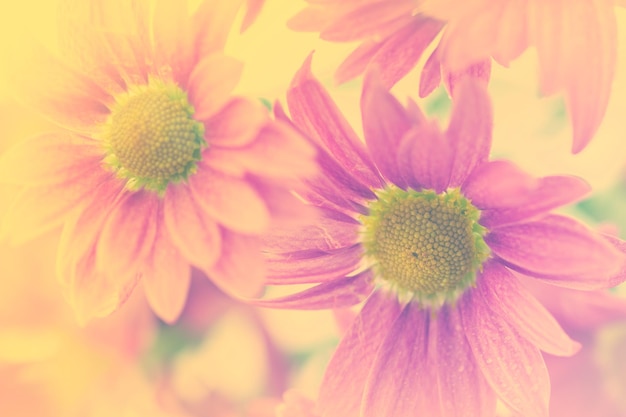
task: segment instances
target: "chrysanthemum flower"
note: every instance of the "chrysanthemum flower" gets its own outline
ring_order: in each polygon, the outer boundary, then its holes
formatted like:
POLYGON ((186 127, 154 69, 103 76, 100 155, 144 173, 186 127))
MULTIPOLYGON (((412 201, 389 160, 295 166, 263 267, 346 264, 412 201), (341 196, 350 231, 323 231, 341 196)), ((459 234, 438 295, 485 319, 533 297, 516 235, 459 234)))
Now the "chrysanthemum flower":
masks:
POLYGON ((563 91, 572 120, 574 153, 581 151, 593 137, 605 113, 614 76, 616 59, 616 19, 613 7, 626 5, 623 0, 576 0, 572 1, 540 0, 507 0, 495 2, 487 0, 373 0, 357 1, 331 0, 323 2, 308 0, 309 6, 290 21, 290 26, 297 30, 320 32, 322 38, 331 41, 362 41, 361 45, 343 62, 336 74, 337 81, 342 82, 361 74, 369 65, 381 66, 383 82, 390 87, 415 66, 424 51, 442 30, 443 35, 423 68, 420 85, 420 95, 424 97, 437 87, 442 79, 452 89, 457 73, 470 72, 479 78, 488 79, 491 58, 506 66, 531 46, 537 48, 540 64, 541 92, 547 95, 563 91))
POLYGON ((190 280, 190 266, 198 267, 226 292, 249 296, 261 289, 265 270, 258 236, 267 230, 271 222, 293 220, 299 209, 287 187, 298 176, 315 171, 314 149, 284 123, 273 122, 260 102, 230 95, 239 78, 243 64, 221 53, 227 34, 242 2, 229 0, 203 1, 191 16, 184 1, 151 1, 147 0, 72 2, 75 8, 70 10, 73 44, 65 62, 42 51, 18 77, 21 98, 67 129, 63 133, 45 134, 27 140, 7 152, 0 162, 0 180, 24 186, 4 219, 3 228, 17 242, 63 224, 57 269, 80 321, 109 314, 122 304, 141 279, 152 308, 164 321, 175 321, 184 304, 190 280))
POLYGON ((302 230, 284 230, 267 239, 271 283, 278 285, 319 283, 307 290, 278 299, 260 301, 261 305, 283 308, 315 309, 344 307, 366 301, 354 323, 345 334, 326 371, 319 398, 319 414, 325 417, 363 417, 427 415, 487 417, 495 414, 496 397, 526 417, 548 415, 549 379, 540 351, 558 355, 572 355, 578 348, 541 304, 520 283, 511 270, 556 285, 585 289, 608 287, 625 278, 619 273, 625 258, 619 248, 573 219, 549 211, 586 195, 589 186, 579 178, 559 175, 535 179, 505 160, 489 161, 492 121, 490 102, 481 83, 460 82, 449 125, 443 133, 434 121, 427 120, 413 102, 405 110, 372 75, 365 80, 361 104, 365 142, 364 148, 321 85, 311 75, 308 62, 297 75, 287 96, 292 121, 318 145, 323 175, 311 182, 303 197, 324 212, 322 220, 302 230))

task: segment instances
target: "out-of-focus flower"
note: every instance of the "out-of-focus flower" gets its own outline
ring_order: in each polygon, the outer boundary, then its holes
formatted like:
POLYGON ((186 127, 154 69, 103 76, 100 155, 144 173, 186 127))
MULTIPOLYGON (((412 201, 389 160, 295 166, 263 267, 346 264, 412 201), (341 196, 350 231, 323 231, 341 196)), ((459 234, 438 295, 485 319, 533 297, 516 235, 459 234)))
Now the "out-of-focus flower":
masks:
POLYGON ((64 133, 44 134, 25 141, 5 153, 0 162, 0 180, 24 186, 1 225, 16 243, 63 224, 57 264, 68 298, 81 322, 112 313, 123 303, 141 279, 152 308, 164 321, 175 322, 186 301, 192 265, 202 270, 226 292, 250 296, 261 289, 265 272, 259 237, 274 222, 292 221, 301 214, 298 200, 287 190, 296 177, 314 172, 313 148, 285 124, 272 121, 261 103, 230 95, 242 71, 242 64, 221 52, 241 1, 203 1, 190 17, 185 1, 113 0, 86 2, 68 0, 64 27, 71 34, 61 39, 68 58, 62 61, 41 49, 15 77, 21 99, 67 129, 64 133))
MULTIPOLYGON (((322 220, 305 228, 277 230, 267 241, 270 283, 278 285, 319 283, 304 291, 278 299, 259 301, 261 305, 283 308, 316 309, 345 307, 366 300, 360 314, 344 336, 327 369, 320 391, 318 413, 328 417, 411 415, 417 412, 485 417, 495 413, 496 397, 524 416, 546 416, 548 412, 549 379, 540 351, 566 356, 575 353, 578 348, 541 304, 524 288, 510 270, 556 285, 582 289, 607 288, 624 279, 624 256, 619 242, 609 241, 571 218, 549 213, 553 209, 576 200, 588 193, 588 185, 576 177, 556 176, 534 179, 506 160, 488 161, 491 142, 491 106, 483 85, 467 80, 459 84, 448 128, 443 133, 434 121, 427 120, 413 102, 405 110, 372 75, 365 80, 361 104, 366 150, 341 115, 327 93, 311 75, 308 61, 296 76, 287 96, 292 121, 316 143, 323 175, 309 181, 302 197, 323 211, 322 220)), ((278 117, 289 120, 279 107, 278 117)))
POLYGON ((425 50, 442 30, 442 37, 424 65, 420 85, 420 96, 428 95, 443 79, 451 90, 458 74, 468 72, 482 79, 489 78, 489 63, 491 58, 506 66, 531 46, 537 49, 540 60, 540 81, 542 93, 547 95, 564 91, 573 126, 573 153, 581 151, 593 137, 601 122, 607 106, 615 70, 616 52, 616 21, 614 8, 625 3, 614 0, 577 0, 568 2, 535 0, 509 0, 494 2, 487 0, 396 0, 382 1, 376 0, 354 1, 334 0, 319 2, 310 0, 308 7, 290 21, 291 27, 298 30, 319 32, 322 38, 331 41, 362 41, 361 45, 347 58, 337 71, 336 76, 340 83, 356 76, 373 64, 381 67, 383 81, 388 86, 393 85, 416 65, 425 50))

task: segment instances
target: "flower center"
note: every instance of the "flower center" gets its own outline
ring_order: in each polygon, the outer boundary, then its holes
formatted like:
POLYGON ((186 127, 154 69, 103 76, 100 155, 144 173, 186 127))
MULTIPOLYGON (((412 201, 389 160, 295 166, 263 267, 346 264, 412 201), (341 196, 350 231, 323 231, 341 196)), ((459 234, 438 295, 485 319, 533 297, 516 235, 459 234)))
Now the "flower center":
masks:
POLYGON ((127 188, 135 190, 145 188, 162 194, 169 183, 184 180, 196 170, 196 164, 201 158, 201 150, 206 144, 204 140, 204 125, 193 118, 194 108, 188 102, 186 93, 176 85, 151 78, 147 85, 134 86, 129 91, 118 97, 105 126, 104 141, 107 153, 105 163, 115 171, 119 177, 127 180, 127 188))
POLYGON ((475 282, 477 271, 488 257, 490 252, 483 239, 486 229, 478 223, 480 212, 455 189, 439 194, 429 190, 424 191, 404 190, 393 187, 379 192, 377 200, 369 205, 369 215, 363 219, 365 230, 364 245, 367 255, 371 257, 379 277, 399 294, 419 301, 426 306, 437 308, 446 302, 453 302, 470 286, 475 282))

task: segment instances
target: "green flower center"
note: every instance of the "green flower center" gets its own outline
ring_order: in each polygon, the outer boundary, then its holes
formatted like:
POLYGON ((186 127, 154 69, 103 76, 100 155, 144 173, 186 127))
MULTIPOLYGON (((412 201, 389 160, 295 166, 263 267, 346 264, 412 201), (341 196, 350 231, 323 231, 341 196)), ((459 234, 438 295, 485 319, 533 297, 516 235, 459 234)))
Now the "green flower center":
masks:
POLYGON ((400 295, 416 299, 426 306, 437 308, 446 302, 454 302, 467 288, 475 283, 476 273, 489 255, 490 251, 483 238, 487 230, 478 223, 480 212, 456 189, 439 194, 429 190, 419 192, 392 187, 378 192, 378 199, 369 205, 369 215, 362 218, 365 229, 364 244, 367 255, 373 260, 377 275, 400 295))
POLYGON ((127 187, 134 190, 144 188, 160 193, 164 192, 169 183, 185 180, 196 170, 197 161, 201 160, 201 151, 205 145, 203 124, 193 118, 194 108, 189 104, 186 93, 176 85, 151 78, 147 85, 134 86, 129 91, 118 97, 105 126, 104 139, 107 155, 104 162, 115 171, 119 177, 127 180, 127 187))

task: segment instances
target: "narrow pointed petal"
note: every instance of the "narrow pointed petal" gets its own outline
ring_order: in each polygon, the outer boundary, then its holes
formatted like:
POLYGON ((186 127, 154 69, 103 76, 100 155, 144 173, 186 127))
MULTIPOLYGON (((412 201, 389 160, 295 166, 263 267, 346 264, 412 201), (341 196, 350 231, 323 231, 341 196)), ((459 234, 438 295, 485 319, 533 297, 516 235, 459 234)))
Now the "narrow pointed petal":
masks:
POLYGON ((551 176, 540 178, 536 187, 527 194, 527 198, 518 207, 488 209, 482 212, 480 223, 485 226, 491 229, 508 225, 527 220, 547 213, 551 210, 562 206, 569 203, 573 203, 581 199, 590 192, 591 189, 588 183, 580 178, 565 176, 551 176))
POLYGON ((220 53, 214 53, 203 58, 195 67, 189 78, 189 93, 190 101, 194 106, 194 117, 199 120, 203 120, 207 119, 216 113, 228 102, 230 95, 232 91, 238 83, 243 69, 243 64, 233 58, 228 57, 220 53))
POLYGON ((457 71, 452 71, 448 68, 442 65, 442 75, 445 87, 451 96, 455 97, 457 85, 461 84, 463 80, 468 79, 487 88, 491 73, 491 60, 483 60, 457 71))
POLYGON ((400 313, 400 307, 394 297, 381 291, 376 291, 370 297, 337 348, 326 370, 320 390, 318 403, 320 414, 327 417, 335 417, 358 416, 361 408, 361 401, 370 370, 378 353, 379 348, 389 332, 389 323, 393 323, 400 313))
POLYGON ((188 180, 194 198, 207 213, 221 224, 233 230, 244 233, 260 233, 265 231, 269 224, 270 217, 268 209, 261 197, 251 184, 243 179, 233 178, 204 166, 188 180))
MULTIPOLYGON (((362 417, 397 416, 411 416, 419 409, 426 415, 437 415, 440 408, 437 387, 433 382, 436 378, 436 370, 428 360, 429 328, 430 313, 421 309, 415 304, 409 303, 391 326, 377 354, 366 384, 361 411, 362 417)), ((386 322, 387 329, 391 322, 386 322)))
POLYGON ((295 77, 287 94, 287 99, 290 112, 295 123, 308 135, 326 148, 335 158, 339 164, 363 184, 370 187, 380 187, 381 183, 378 173, 364 147, 329 95, 317 80, 312 76, 310 68, 311 62, 311 56, 309 56, 295 77))
POLYGON ((368 270, 351 277, 341 278, 323 283, 298 293, 291 295, 274 299, 254 300, 249 300, 249 302, 257 306, 273 308, 308 310, 333 309, 353 306, 362 302, 369 296, 373 289, 373 272, 368 270))
POLYGON ((260 13, 266 0, 246 0, 246 12, 243 19, 241 28, 241 32, 244 32, 256 19, 260 13))
POLYGON ((441 64, 439 56, 439 49, 435 48, 425 63, 420 76, 419 95, 422 98, 426 97, 436 89, 441 82, 441 64))
POLYGON ((152 34, 154 39, 155 49, 155 55, 158 65, 166 65, 170 67, 178 84, 185 88, 188 74, 192 63, 191 38, 191 33, 189 15, 189 10, 187 0, 157 0, 154 5, 153 24, 152 34))
POLYGON ((485 237, 485 241, 494 253, 513 269, 530 275, 554 280, 561 285, 576 288, 596 289, 608 287, 612 276, 623 266, 624 255, 603 238, 571 218, 558 215, 549 215, 539 220, 503 227, 493 231, 485 237))
POLYGON ((221 289, 229 295, 246 298, 258 296, 261 289, 265 283, 266 270, 267 268, 261 250, 261 243, 259 238, 254 236, 248 236, 222 229, 222 253, 215 265, 206 272, 209 278, 221 289))
POLYGON ((215 264, 221 252, 221 236, 219 228, 215 222, 203 213, 201 209, 191 195, 190 191, 187 187, 171 185, 168 189, 163 201, 163 219, 172 242, 190 263, 204 270, 208 269, 215 264))
POLYGON ((548 403, 550 395, 550 385, 548 373, 540 351, 523 337, 505 321, 491 312, 485 300, 480 297, 475 291, 467 295, 460 303, 463 327, 476 361, 482 370, 483 374, 491 387, 505 404, 514 411, 518 412, 527 417, 548 417, 548 403))
POLYGON ((82 137, 68 133, 52 133, 33 137, 19 143, 0 155, 0 182, 31 186, 36 186, 60 184, 78 177, 99 166, 102 158, 102 151, 98 149, 94 142, 82 137))
POLYGON ((361 99, 361 108, 364 136, 365 141, 378 168, 385 177, 398 186, 402 188, 406 186, 404 179, 400 174, 396 158, 402 137, 407 133, 412 126, 412 121, 401 104, 382 86, 377 72, 366 74, 361 99))
POLYGON ((145 191, 139 191, 134 193, 126 192, 112 210, 107 220, 104 224, 98 241, 96 265, 99 270, 113 277, 128 271, 137 271, 139 266, 146 260, 152 248, 156 232, 158 198, 149 192, 145 191))
POLYGON ((554 318, 531 294, 518 280, 515 276, 499 263, 492 261, 484 265, 484 269, 478 280, 478 290, 493 311, 506 321, 522 336, 538 348, 547 353, 559 356, 572 356, 580 349, 580 344, 571 340, 554 318))
POLYGON ((150 255, 142 269, 142 280, 148 301, 156 315, 167 323, 172 324, 178 319, 184 307, 191 280, 191 270, 189 264, 170 239, 166 228, 161 218, 158 225, 153 247, 150 255))
POLYGON ((193 16, 192 27, 194 38, 194 48, 197 52, 197 57, 202 57, 219 50, 223 50, 229 33, 236 17, 243 3, 243 0, 231 0, 227 1, 203 1, 198 8, 193 16))
POLYGON ((489 417, 495 415, 496 407, 496 397, 494 392, 488 384, 483 375, 480 367, 476 362, 471 348, 465 335, 458 309, 454 308, 444 308, 438 312, 431 325, 431 330, 434 334, 428 335, 434 339, 436 360, 437 380, 439 388, 441 415, 447 417, 489 417))
POLYGON ((539 181, 523 171, 518 167, 510 162, 502 160, 497 160, 485 163, 478 167, 470 176, 463 185, 461 189, 464 195, 471 200, 473 205, 480 209, 503 208, 515 208, 524 203, 528 198, 528 194, 537 188, 539 181))
POLYGON ((466 79, 459 85, 453 105, 451 119, 446 134, 453 152, 452 169, 449 186, 456 187, 462 184, 475 168, 486 161, 489 155, 491 145, 493 117, 491 103, 484 86, 466 79))
POLYGON ((367 40, 357 47, 339 66, 335 74, 335 81, 339 84, 346 82, 362 74, 373 58, 383 45, 384 41, 379 41, 367 40))
POLYGON ((398 153, 398 166, 408 185, 414 189, 434 189, 437 193, 441 193, 447 188, 450 175, 452 160, 452 150, 447 139, 436 124, 428 123, 413 128, 403 137, 398 153))
POLYGON ((290 284, 318 282, 339 278, 355 271, 362 259, 363 249, 360 243, 352 246, 329 251, 304 250, 273 256, 268 260, 268 278, 270 284, 290 284))

